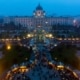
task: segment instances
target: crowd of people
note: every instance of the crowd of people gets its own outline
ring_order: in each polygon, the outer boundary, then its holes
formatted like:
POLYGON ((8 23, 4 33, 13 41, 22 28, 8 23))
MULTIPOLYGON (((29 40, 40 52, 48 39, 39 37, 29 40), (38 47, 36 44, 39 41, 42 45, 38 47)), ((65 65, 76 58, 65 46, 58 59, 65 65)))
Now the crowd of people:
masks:
POLYGON ((22 70, 20 70, 20 66, 18 67, 16 71, 12 71, 12 69, 9 74, 8 72, 5 78, 5 79, 2 80, 79 80, 78 77, 73 74, 73 72, 65 67, 63 68, 57 68, 58 64, 57 66, 56 64, 51 62, 50 60, 49 62, 48 56, 46 54, 44 49, 46 48, 44 46, 41 50, 42 45, 41 48, 39 45, 38 48, 32 49, 35 50, 32 54, 34 54, 34 61, 33 61, 29 64, 23 65, 27 67, 22 70), (37 49, 39 50, 36 50, 37 49))

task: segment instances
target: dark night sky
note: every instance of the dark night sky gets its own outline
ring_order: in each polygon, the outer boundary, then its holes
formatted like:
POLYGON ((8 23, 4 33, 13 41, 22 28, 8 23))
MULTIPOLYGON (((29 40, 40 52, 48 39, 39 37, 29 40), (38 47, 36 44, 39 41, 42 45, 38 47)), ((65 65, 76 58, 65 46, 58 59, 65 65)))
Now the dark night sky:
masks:
POLYGON ((33 10, 37 7, 36 6, 40 3, 43 8, 46 12, 46 14, 51 15, 53 14, 58 15, 80 15, 80 0, 0 0, 0 15, 7 16, 9 16, 14 15, 12 16, 17 15, 21 16, 19 15, 23 16, 32 15, 33 10))

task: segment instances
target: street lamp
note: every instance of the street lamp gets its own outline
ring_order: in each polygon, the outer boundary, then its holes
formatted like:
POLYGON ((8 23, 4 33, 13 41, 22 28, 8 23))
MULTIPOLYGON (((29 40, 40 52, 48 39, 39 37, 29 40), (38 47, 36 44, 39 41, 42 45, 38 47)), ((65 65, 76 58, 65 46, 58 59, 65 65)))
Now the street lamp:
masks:
POLYGON ((30 38, 31 36, 31 34, 29 34, 28 33, 27 38, 30 38))
POLYGON ((7 45, 7 50, 10 50, 11 48, 11 46, 9 45, 7 45))
POLYGON ((49 37, 52 38, 52 34, 49 34, 49 37))

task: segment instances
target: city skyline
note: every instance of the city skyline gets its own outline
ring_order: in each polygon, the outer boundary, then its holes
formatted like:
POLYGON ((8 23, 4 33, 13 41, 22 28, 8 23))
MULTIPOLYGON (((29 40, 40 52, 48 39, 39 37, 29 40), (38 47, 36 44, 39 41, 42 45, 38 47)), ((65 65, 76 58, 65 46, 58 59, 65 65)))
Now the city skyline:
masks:
POLYGON ((39 3, 40 3, 43 8, 46 12, 47 15, 52 15, 57 16, 55 15, 64 16, 64 15, 73 16, 80 15, 80 8, 79 10, 80 5, 80 1, 78 0, 65 0, 67 1, 61 0, 53 0, 55 1, 51 0, 34 0, 36 1, 28 0, 30 1, 24 0, 6 0, 8 1, 4 0, 0 0, 0 16, 32 16, 33 14, 33 12, 39 3))

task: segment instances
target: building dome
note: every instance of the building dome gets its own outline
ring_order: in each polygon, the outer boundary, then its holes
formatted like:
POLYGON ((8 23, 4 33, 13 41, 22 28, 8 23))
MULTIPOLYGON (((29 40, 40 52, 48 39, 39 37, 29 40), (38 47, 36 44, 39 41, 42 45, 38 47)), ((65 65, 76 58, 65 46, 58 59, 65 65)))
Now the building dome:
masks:
POLYGON ((43 10, 43 9, 40 4, 36 7, 36 10, 43 10))

